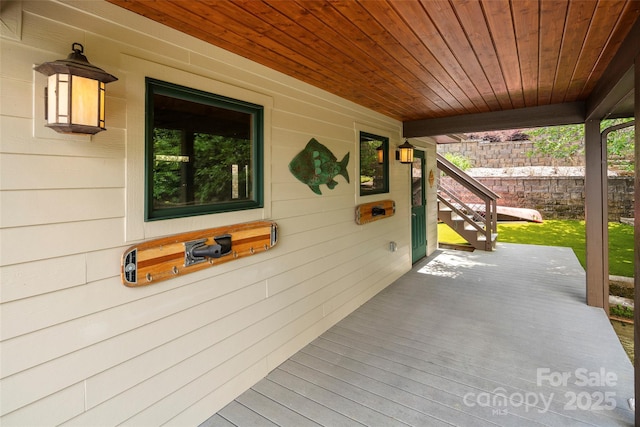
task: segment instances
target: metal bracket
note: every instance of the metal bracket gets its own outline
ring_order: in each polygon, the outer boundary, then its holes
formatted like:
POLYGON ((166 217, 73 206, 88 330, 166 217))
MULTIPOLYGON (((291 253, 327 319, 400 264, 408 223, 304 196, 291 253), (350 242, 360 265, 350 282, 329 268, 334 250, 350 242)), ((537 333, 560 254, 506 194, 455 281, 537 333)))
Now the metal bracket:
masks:
POLYGON ((272 223, 271 228, 270 245, 273 246, 277 243, 278 235, 277 225, 272 223))
POLYGON ((124 267, 124 278, 127 283, 136 284, 137 282, 137 249, 132 250, 132 251, 125 254, 123 263, 124 267))
POLYGON ((381 206, 376 206, 372 208, 372 217, 374 217, 382 215, 386 215, 386 210, 381 206))
POLYGON ((230 233, 225 235, 217 236, 213 238, 215 244, 210 245, 206 245, 207 238, 200 239, 184 243, 185 247, 185 258, 184 265, 185 267, 201 263, 209 260, 227 255, 231 253, 231 237, 230 233))

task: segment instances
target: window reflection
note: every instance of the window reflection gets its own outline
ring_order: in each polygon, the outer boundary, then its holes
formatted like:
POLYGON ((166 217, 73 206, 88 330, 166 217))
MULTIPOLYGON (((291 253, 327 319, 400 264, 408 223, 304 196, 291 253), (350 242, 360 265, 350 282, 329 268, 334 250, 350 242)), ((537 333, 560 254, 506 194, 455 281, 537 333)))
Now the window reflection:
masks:
POLYGON ((412 206, 423 206, 423 192, 422 179, 423 169, 422 165, 423 159, 421 158, 415 157, 412 163, 412 206))
POLYGON ((386 193, 389 191, 388 164, 388 148, 389 142, 388 138, 362 132, 360 134, 360 196, 371 194, 386 193))

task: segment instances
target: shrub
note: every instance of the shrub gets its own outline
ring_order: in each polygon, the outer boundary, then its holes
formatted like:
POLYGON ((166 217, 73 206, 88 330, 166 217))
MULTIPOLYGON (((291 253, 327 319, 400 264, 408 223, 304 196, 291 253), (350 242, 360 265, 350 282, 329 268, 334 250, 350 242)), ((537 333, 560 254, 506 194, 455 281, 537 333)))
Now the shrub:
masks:
POLYGON ((443 155, 449 161, 459 168, 464 171, 472 167, 470 160, 460 154, 448 152, 443 155))
POLYGON ((526 141, 530 139, 528 134, 518 131, 516 131, 509 136, 509 141, 526 141))

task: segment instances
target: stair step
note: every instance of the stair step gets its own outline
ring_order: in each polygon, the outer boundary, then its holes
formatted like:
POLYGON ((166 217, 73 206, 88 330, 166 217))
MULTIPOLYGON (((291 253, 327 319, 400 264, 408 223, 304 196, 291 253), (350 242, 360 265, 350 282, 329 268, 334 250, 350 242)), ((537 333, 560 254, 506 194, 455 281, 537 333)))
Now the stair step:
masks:
MULTIPOLYGON (((478 238, 477 236, 477 241, 480 241, 485 242, 486 240, 486 236, 483 234, 479 233, 478 238)), ((493 242, 497 241, 498 233, 492 233, 491 236, 491 242, 493 242)))
POLYGON ((489 243, 483 231, 477 229, 472 222, 484 229, 485 223, 481 221, 476 221, 471 217, 457 213, 452 209, 446 206, 438 210, 438 220, 446 224, 467 241, 471 247, 482 250, 490 251, 496 248, 497 233, 492 233, 489 243))
POLYGON ((455 244, 449 243, 439 242, 438 246, 442 249, 450 249, 464 251, 471 252, 475 251, 476 248, 469 244, 455 244))
MULTIPOLYGON (((474 247, 478 249, 489 251, 495 249, 498 233, 492 233, 489 237, 490 241, 487 242, 486 229, 492 226, 491 218, 482 219, 485 215, 483 213, 491 203, 495 203, 495 199, 499 196, 492 192, 482 192, 485 196, 475 193, 485 202, 480 204, 476 203, 462 203, 460 197, 446 188, 438 186, 437 191, 437 208, 439 221, 445 223, 474 247)), ((437 164, 441 171, 444 164, 446 171, 455 171, 453 178, 468 189, 472 188, 473 183, 477 181, 448 163, 438 155, 437 164)))
MULTIPOLYGON (((465 221, 464 224, 464 229, 470 231, 479 231, 477 228, 465 221)), ((475 223, 478 225, 483 229, 484 229, 484 224, 482 223, 475 223)))

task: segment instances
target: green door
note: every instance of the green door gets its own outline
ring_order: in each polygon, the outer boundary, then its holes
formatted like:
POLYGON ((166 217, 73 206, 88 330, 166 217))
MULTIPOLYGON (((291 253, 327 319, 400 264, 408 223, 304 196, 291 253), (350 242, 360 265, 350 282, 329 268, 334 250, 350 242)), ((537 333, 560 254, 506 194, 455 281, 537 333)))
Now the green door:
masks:
POLYGON ((426 234, 426 208, 425 185, 425 163, 424 152, 415 149, 414 154, 414 160, 411 167, 411 175, 412 207, 411 211, 412 215, 412 262, 414 263, 426 256, 426 247, 427 243, 426 234))

